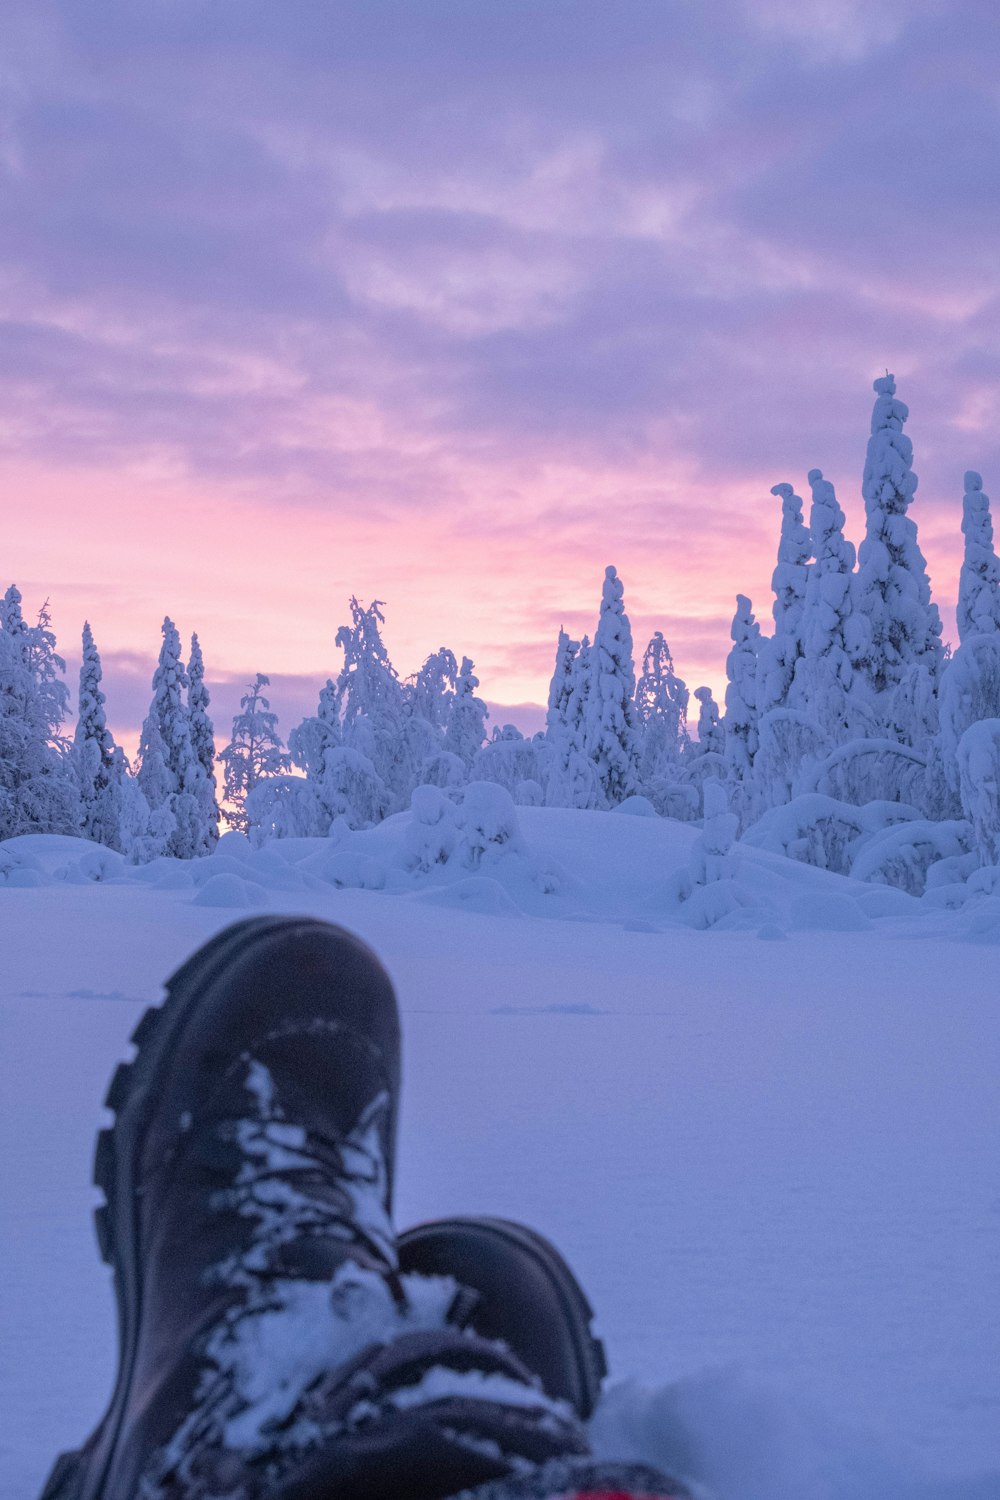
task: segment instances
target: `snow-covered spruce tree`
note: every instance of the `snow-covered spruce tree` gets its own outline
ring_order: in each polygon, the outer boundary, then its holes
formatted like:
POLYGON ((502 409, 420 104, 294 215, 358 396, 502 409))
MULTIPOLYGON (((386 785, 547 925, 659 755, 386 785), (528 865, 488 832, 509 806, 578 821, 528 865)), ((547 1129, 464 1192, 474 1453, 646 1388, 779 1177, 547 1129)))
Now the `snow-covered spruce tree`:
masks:
POLYGON ((259 673, 240 701, 240 711, 234 718, 230 743, 217 756, 224 769, 223 797, 227 806, 227 820, 235 828, 246 833, 250 824, 245 808, 247 797, 261 781, 288 771, 290 762, 277 728, 278 720, 262 690, 269 685, 269 677, 259 673))
POLYGON ((60 733, 68 709, 69 697, 68 689, 63 679, 66 668, 65 660, 56 651, 56 638, 51 626, 48 599, 39 610, 35 626, 26 626, 27 662, 35 682, 39 708, 51 743, 62 749, 68 749, 60 733))
POLYGON ((939 708, 939 730, 937 747, 944 776, 953 793, 959 791, 958 746, 967 729, 978 721, 1000 718, 1000 632, 967 636, 946 664, 942 677, 939 708))
POLYGON ((344 748, 355 750, 370 762, 388 797, 387 811, 394 812, 408 806, 419 768, 407 730, 403 688, 380 634, 384 619, 381 601, 375 600, 365 609, 354 596, 350 601, 352 623, 339 628, 335 641, 344 651, 345 661, 336 685, 344 748))
POLYGON ((46 607, 41 610, 37 627, 29 627, 22 616, 20 592, 12 584, 0 602, 0 838, 39 832, 74 834, 79 831, 79 793, 75 774, 60 732, 66 701, 66 690, 58 675, 65 667, 55 650, 46 607))
POLYGON ((563 721, 554 728, 547 760, 544 790, 545 805, 586 810, 604 806, 604 796, 596 766, 586 750, 586 730, 589 703, 593 689, 590 640, 585 634, 568 665, 569 675, 563 721))
POLYGON ((957 624, 960 642, 974 635, 989 635, 1000 631, 1000 563, 995 552, 989 498, 983 491, 981 475, 969 470, 965 475, 962 530, 965 540, 964 558, 960 573, 957 624))
POLYGON ((761 642, 760 627, 754 617, 750 598, 737 594, 737 607, 731 627, 732 646, 726 662, 727 675, 725 733, 725 755, 731 774, 736 780, 745 781, 751 774, 758 743, 757 728, 756 685, 757 658, 761 642))
POLYGON ((796 662, 788 702, 819 726, 822 735, 829 743, 839 743, 870 727, 865 686, 854 671, 853 660, 859 646, 858 623, 853 614, 853 574, 856 550, 843 534, 845 518, 832 485, 817 468, 808 473, 812 497, 810 532, 815 561, 809 568, 801 618, 801 655, 796 662))
POLYGON ((580 644, 571 639, 564 629, 560 627, 553 673, 550 682, 546 718, 546 736, 553 745, 557 742, 566 726, 573 681, 573 671, 580 644))
POLYGON ((200 814, 202 827, 199 854, 209 854, 218 841, 220 811, 217 796, 217 785, 215 771, 215 753, 214 727, 208 713, 210 697, 205 680, 204 663, 198 635, 193 633, 188 668, 188 704, 192 745, 196 756, 205 774, 199 785, 200 814))
POLYGON ((801 630, 811 546, 810 534, 804 523, 802 501, 790 484, 782 483, 772 487, 771 493, 782 500, 781 528, 776 567, 772 575, 774 627, 772 637, 761 640, 757 670, 757 717, 787 704, 796 662, 803 652, 801 630))
POLYGON ((136 801, 126 810, 131 821, 127 852, 135 863, 144 863, 161 856, 174 853, 178 826, 176 814, 176 779, 168 766, 168 751, 161 732, 159 718, 153 706, 144 720, 139 743, 139 769, 132 781, 143 802, 136 801))
POLYGON ((443 736, 447 724, 450 701, 455 691, 458 669, 455 655, 447 648, 443 647, 428 656, 412 681, 412 711, 415 716, 427 722, 443 736))
POLYGON ((708 754, 723 755, 725 748, 725 729, 720 717, 719 708, 709 687, 702 686, 695 689, 694 696, 699 705, 699 714, 697 728, 697 740, 688 746, 687 757, 698 757, 708 754))
POLYGON ((180 653, 180 638, 174 623, 167 616, 162 625, 163 640, 157 668, 153 678, 153 698, 140 741, 139 785, 153 812, 166 807, 174 821, 167 852, 179 858, 191 858, 206 852, 204 770, 193 746, 189 711, 185 697, 188 679, 180 653))
POLYGON ((855 667, 864 674, 873 696, 873 706, 886 733, 904 743, 922 747, 935 731, 933 699, 944 658, 939 612, 932 602, 926 564, 917 541, 917 527, 907 512, 918 482, 912 467, 912 443, 902 430, 909 408, 895 398, 895 380, 889 374, 873 382, 876 394, 862 486, 866 510, 866 534, 857 554, 856 609, 866 626, 854 658, 855 667))
POLYGON ((662 631, 656 631, 648 643, 643 658, 642 671, 636 683, 635 707, 640 739, 640 781, 645 789, 655 781, 676 775, 680 757, 687 742, 687 716, 689 693, 685 683, 675 672, 672 655, 662 631))
POLYGON ((456 682, 456 691, 450 703, 443 750, 457 757, 470 767, 486 737, 486 720, 489 715, 485 703, 474 694, 480 680, 474 675, 472 659, 463 656, 456 682))
POLYGON ((84 623, 82 635, 82 659, 79 682, 78 716, 74 740, 73 761, 79 784, 81 813, 80 830, 83 836, 121 851, 120 810, 120 784, 116 769, 114 739, 107 727, 101 662, 89 622, 84 623))
POLYGON ((595 764, 604 797, 612 807, 636 792, 638 785, 639 745, 634 708, 635 680, 631 628, 624 609, 622 584, 613 565, 605 570, 599 619, 591 654, 591 689, 586 711, 585 732, 586 751, 595 764))

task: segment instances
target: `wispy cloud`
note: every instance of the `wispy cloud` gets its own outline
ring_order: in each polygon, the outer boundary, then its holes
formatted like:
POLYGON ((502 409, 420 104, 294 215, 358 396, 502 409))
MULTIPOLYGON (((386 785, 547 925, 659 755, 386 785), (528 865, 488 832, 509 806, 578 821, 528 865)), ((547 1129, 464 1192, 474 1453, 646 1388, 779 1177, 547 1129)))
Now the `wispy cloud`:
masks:
POLYGON ((981 0, 864 6, 855 0, 583 3, 486 7, 398 0, 207 7, 201 0, 138 8, 119 0, 11 0, 0 84, 0 480, 13 500, 5 529, 5 571, 52 595, 60 629, 72 636, 87 611, 112 652, 153 648, 166 609, 200 629, 222 681, 269 665, 291 677, 323 671, 350 591, 389 600, 391 646, 404 671, 443 641, 476 657, 487 694, 514 702, 543 698, 554 621, 588 619, 606 561, 620 566, 638 636, 664 627, 688 679, 721 682, 733 595, 749 591, 766 621, 777 520, 769 486, 818 464, 835 480, 855 536, 872 376, 891 366, 909 403, 921 482, 915 509, 943 603, 955 593, 962 471, 1000 472, 1000 372, 993 335, 1000 295, 999 37, 981 0))

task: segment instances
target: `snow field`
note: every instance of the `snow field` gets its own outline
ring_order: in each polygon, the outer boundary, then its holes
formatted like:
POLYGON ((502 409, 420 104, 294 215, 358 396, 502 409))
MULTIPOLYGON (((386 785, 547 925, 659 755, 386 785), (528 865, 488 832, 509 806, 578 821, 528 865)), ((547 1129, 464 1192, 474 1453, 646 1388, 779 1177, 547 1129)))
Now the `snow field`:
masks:
POLYGON ((357 929, 384 956, 399 990, 405 1033, 397 1222, 455 1212, 501 1212, 537 1225, 563 1248, 597 1308, 613 1378, 593 1431, 602 1452, 645 1456, 682 1472, 718 1500, 992 1500, 1000 1490, 1000 1181, 995 1152, 1000 1045, 993 953, 997 900, 987 891, 954 911, 737 845, 730 914, 710 932, 691 927, 678 894, 698 830, 653 818, 520 808, 515 836, 483 847, 474 869, 458 853, 428 873, 405 868, 417 834, 407 813, 363 834, 273 844, 255 853, 230 838, 212 858, 129 869, 110 859, 99 882, 78 867, 94 849, 76 840, 28 839, 3 845, 11 879, 0 892, 3 975, 0 1048, 2 1246, 0 1250, 0 1495, 33 1495, 58 1449, 78 1442, 101 1412, 112 1378, 115 1333, 109 1281, 92 1244, 90 1158, 106 1081, 144 1004, 157 999, 164 976, 210 934, 246 910, 308 911, 357 929))

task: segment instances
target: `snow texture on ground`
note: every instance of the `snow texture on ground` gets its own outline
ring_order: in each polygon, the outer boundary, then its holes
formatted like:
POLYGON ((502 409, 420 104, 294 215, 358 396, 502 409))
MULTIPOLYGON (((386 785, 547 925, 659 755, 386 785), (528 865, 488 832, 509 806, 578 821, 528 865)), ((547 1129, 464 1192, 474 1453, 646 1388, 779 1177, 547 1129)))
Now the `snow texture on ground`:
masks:
POLYGON ((1000 1175, 997 1139, 1000 1045, 996 974, 1000 903, 989 888, 955 910, 740 848, 729 915, 709 932, 691 925, 676 894, 697 830, 651 818, 519 808, 519 839, 468 867, 454 858, 424 874, 406 867, 414 836, 409 813, 365 834, 276 844, 255 853, 233 838, 210 860, 129 870, 77 840, 23 839, 1 846, 0 1161, 0 1495, 32 1497, 58 1449, 78 1443, 101 1413, 113 1376, 115 1337, 111 1288, 92 1241, 90 1161, 106 1081, 143 1006, 158 999, 162 978, 196 946, 243 911, 309 912, 360 931, 385 958, 399 991, 405 1029, 397 1222, 456 1212, 497 1212, 531 1222, 559 1242, 590 1293, 609 1351, 613 1378, 593 1430, 601 1454, 646 1457, 684 1474, 719 1500, 990 1500, 1000 1495, 1000 1175))

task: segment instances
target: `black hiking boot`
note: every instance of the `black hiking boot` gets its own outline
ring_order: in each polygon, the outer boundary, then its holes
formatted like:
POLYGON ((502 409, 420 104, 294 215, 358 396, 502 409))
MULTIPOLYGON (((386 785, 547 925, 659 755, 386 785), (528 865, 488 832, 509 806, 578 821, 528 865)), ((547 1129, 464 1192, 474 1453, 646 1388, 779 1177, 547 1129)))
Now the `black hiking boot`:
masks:
POLYGON ((431 1500, 587 1448, 569 1408, 548 1398, 514 1353, 467 1330, 444 1326, 448 1303, 460 1301, 453 1283, 400 1278, 390 1211, 399 1078, 398 1018, 391 984, 375 957, 360 941, 339 929, 308 919, 258 918, 220 934, 172 976, 164 1005, 145 1014, 134 1035, 138 1055, 116 1072, 107 1098, 116 1123, 99 1137, 95 1175, 107 1201, 96 1217, 102 1252, 113 1268, 119 1310, 120 1372, 107 1414, 82 1451, 58 1460, 42 1500, 331 1500, 431 1500))
POLYGON ((592 1415, 608 1369, 603 1346, 592 1330, 593 1311, 576 1277, 558 1250, 538 1232, 512 1221, 495 1217, 457 1217, 420 1224, 400 1234, 398 1243, 400 1273, 452 1277, 468 1295, 456 1302, 452 1318, 487 1339, 502 1341, 537 1376, 548 1395, 568 1402, 584 1422, 592 1415))

